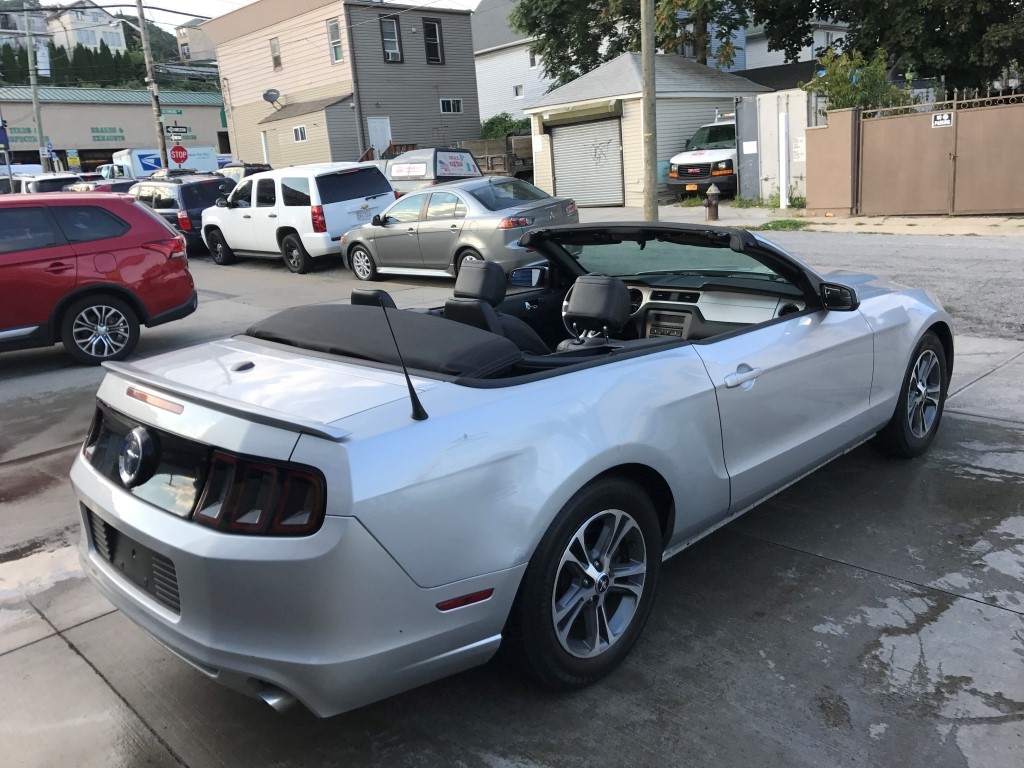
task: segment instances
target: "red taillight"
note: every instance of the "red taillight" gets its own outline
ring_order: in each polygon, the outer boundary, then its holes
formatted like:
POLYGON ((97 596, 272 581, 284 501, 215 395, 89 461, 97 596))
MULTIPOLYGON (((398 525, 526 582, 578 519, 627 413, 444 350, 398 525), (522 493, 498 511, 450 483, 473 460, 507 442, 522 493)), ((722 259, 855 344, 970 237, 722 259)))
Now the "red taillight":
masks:
POLYGON ((216 452, 212 456, 209 475, 193 517, 195 521, 227 533, 279 536, 308 535, 319 529, 325 517, 325 495, 323 479, 313 471, 265 460, 247 459, 216 452))
POLYGON ((323 233, 327 232, 326 220, 323 207, 319 205, 311 207, 311 217, 313 232, 318 233, 323 233))
POLYGON ((159 252, 169 259, 182 258, 186 258, 186 252, 183 238, 179 237, 175 237, 170 239, 143 244, 143 247, 159 252))
POLYGON ((534 218, 524 217, 507 217, 498 222, 498 229, 507 229, 524 227, 532 225, 534 221, 534 218))
POLYGON ((192 224, 190 216, 188 212, 184 210, 179 210, 177 214, 178 227, 183 231, 192 231, 192 224))
POLYGON ((574 201, 570 201, 568 205, 566 206, 565 213, 567 216, 571 216, 577 213, 577 207, 574 201))

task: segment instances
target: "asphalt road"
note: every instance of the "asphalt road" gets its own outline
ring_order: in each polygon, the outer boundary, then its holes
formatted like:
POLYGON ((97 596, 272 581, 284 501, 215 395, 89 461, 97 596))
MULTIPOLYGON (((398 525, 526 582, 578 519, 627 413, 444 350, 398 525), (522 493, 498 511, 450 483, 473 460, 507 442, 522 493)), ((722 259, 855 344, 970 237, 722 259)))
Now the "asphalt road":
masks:
MULTIPOLYGON (((282 717, 203 678, 111 609, 76 572, 77 515, 65 476, 90 418, 101 370, 74 367, 59 348, 0 355, 0 686, 0 763, 7 765, 212 765, 487 766, 494 768, 611 765, 920 766, 1019 766, 1024 747, 1024 409, 1019 384, 1024 358, 1024 312, 1018 300, 1020 239, 773 232, 774 239, 819 269, 870 269, 934 291, 954 314, 959 333, 987 338, 963 347, 947 418, 932 452, 919 462, 892 462, 866 446, 835 462, 668 563, 652 620, 628 662, 605 682, 579 694, 559 697, 539 690, 502 665, 495 663, 326 722, 300 710, 282 717)), ((201 294, 200 311, 183 321, 142 333, 141 356, 236 333, 256 320, 291 304, 344 300, 357 282, 338 266, 325 264, 310 276, 290 275, 279 262, 248 262, 224 269, 197 258, 191 262, 201 294)), ((451 292, 450 280, 387 280, 399 306, 437 305, 451 292)))

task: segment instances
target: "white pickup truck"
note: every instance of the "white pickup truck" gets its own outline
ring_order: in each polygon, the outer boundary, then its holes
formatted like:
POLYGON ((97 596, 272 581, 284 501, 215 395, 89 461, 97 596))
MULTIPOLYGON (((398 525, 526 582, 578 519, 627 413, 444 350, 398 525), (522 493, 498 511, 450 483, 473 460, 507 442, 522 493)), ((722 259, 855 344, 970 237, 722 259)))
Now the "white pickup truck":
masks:
POLYGON ((736 128, 734 113, 726 113, 718 116, 715 122, 701 126, 686 144, 685 151, 671 157, 667 183, 669 190, 681 199, 688 194, 704 195, 713 183, 723 195, 735 195, 737 191, 737 151, 736 128))

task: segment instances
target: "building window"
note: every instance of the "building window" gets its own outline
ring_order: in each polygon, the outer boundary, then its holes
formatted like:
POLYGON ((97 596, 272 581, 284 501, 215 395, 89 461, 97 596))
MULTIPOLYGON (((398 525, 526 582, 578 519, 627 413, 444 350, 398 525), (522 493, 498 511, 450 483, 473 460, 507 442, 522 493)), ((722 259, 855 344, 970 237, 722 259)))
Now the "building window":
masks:
POLYGON ((84 14, 82 11, 74 10, 72 13, 72 18, 79 21, 84 20, 84 14))
POLYGON ((537 68, 538 64, 538 58, 536 53, 531 50, 528 55, 529 55, 529 68, 533 69, 537 68))
POLYGON ((184 60, 190 60, 190 49, 189 44, 185 43, 179 46, 180 53, 180 57, 184 60))
POLYGON ((400 32, 397 19, 390 17, 381 17, 380 21, 382 45, 383 53, 385 61, 390 62, 399 63, 403 61, 403 56, 400 32))
POLYGON ((330 55, 332 63, 337 63, 343 61, 343 53, 341 37, 341 30, 338 18, 327 20, 327 31, 329 42, 330 55))
POLYGON ((276 70, 282 68, 282 63, 280 51, 279 38, 272 38, 269 40, 273 67, 276 70))
POLYGON ((513 99, 520 99, 524 98, 524 86, 520 84, 518 85, 513 85, 513 99))
POLYGON ((440 113, 463 113, 463 103, 462 99, 440 99, 440 113))
POLYGON ((92 12, 91 17, 93 22, 100 22, 102 17, 101 18, 101 14, 97 12, 92 12))
POLYGON ((436 19, 427 19, 423 19, 424 40, 426 56, 426 60, 428 64, 444 64, 444 55, 442 33, 440 20, 436 19))
POLYGON ((78 42, 87 47, 94 47, 97 45, 95 32, 93 30, 79 29, 77 32, 78 42))
POLYGON ((307 140, 306 127, 305 125, 301 125, 293 127, 293 136, 295 142, 304 142, 307 140))

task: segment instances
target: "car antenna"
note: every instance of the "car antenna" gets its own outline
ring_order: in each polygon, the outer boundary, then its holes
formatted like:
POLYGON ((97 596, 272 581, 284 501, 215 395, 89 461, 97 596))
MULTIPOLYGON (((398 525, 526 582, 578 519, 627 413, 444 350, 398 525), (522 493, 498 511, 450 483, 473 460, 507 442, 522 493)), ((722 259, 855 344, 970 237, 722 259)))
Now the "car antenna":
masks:
POLYGON ((387 312, 383 299, 379 299, 379 303, 381 308, 384 313, 386 321, 394 342, 407 384, 412 405, 412 410, 411 417, 415 420, 426 420, 429 416, 423 407, 413 386, 395 335, 389 318, 387 312))

